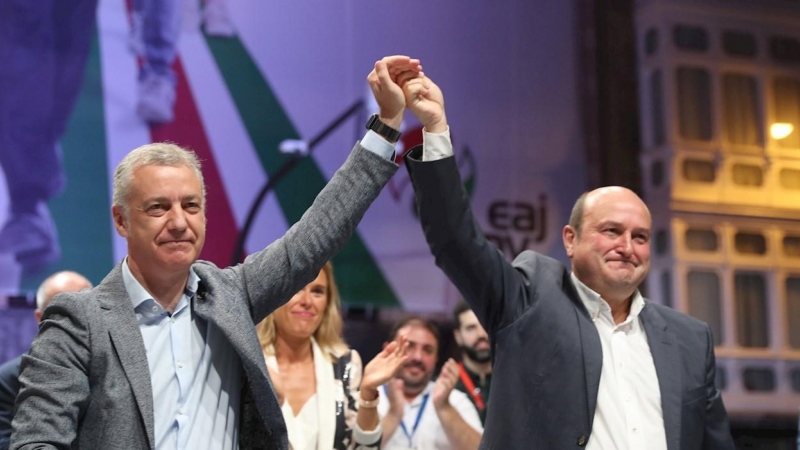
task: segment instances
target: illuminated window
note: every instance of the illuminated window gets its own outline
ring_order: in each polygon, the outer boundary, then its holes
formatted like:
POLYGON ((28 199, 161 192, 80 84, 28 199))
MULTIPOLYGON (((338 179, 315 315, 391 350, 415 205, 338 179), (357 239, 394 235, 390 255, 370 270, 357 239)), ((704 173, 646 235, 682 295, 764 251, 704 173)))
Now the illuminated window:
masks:
POLYGON ((783 251, 785 256, 793 258, 800 258, 800 236, 787 235, 783 239, 783 251))
POLYGON ((760 116, 758 107, 760 103, 758 99, 756 81, 754 77, 748 75, 727 73, 722 77, 723 87, 725 134, 728 141, 733 144, 748 145, 759 145, 763 141, 760 116))
POLYGON ((763 172, 760 166, 745 164, 734 164, 732 168, 732 176, 734 184, 742 186, 763 186, 763 172))
POLYGON ((688 273, 687 282, 689 306, 689 314, 707 323, 711 330, 714 338, 714 345, 720 345, 723 340, 723 332, 721 310, 721 302, 719 280, 718 276, 714 271, 692 270, 688 273))
POLYGON ((708 71, 702 68, 686 67, 679 67, 676 74, 677 78, 678 108, 680 133, 683 138, 693 140, 710 140, 712 136, 711 91, 711 80, 708 71))
POLYGON ((763 273, 746 273, 740 272, 735 274, 735 294, 737 337, 738 344, 744 347, 766 348, 769 344, 767 308, 766 301, 766 283, 763 273))
POLYGON ((715 181, 716 176, 714 163, 707 160, 688 159, 688 158, 683 161, 683 175, 685 179, 689 181, 710 183, 715 181))
POLYGON ((693 251, 706 252, 715 252, 718 248, 718 242, 717 235, 712 229, 703 229, 691 228, 686 230, 685 235, 685 242, 686 248, 693 251))
POLYGON ((766 240, 764 234, 739 232, 735 236, 735 247, 737 252, 742 254, 763 255, 766 253, 766 240))
POLYGON ((777 140, 778 145, 785 148, 800 148, 800 82, 796 79, 781 77, 774 79, 773 88, 774 118, 776 123, 792 125, 793 131, 786 136, 777 140))
POLYGON ((800 190, 800 170, 792 169, 782 169, 780 172, 780 182, 781 186, 787 189, 796 190, 800 190))

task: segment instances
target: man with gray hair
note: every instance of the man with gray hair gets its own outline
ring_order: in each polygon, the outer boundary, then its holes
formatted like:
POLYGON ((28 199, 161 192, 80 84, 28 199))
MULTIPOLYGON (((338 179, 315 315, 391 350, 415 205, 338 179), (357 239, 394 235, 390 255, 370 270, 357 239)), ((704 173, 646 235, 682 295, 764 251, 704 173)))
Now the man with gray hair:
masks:
POLYGON ((152 144, 136 149, 122 160, 115 171, 112 213, 116 231, 127 240, 128 255, 94 290, 56 299, 47 310, 29 356, 23 357, 20 394, 13 423, 12 448, 188 448, 192 449, 289 448, 282 413, 270 381, 254 326, 317 276, 323 265, 347 242, 363 214, 398 167, 391 159, 406 103, 398 81, 421 72, 419 61, 400 55, 379 60, 370 76, 380 112, 368 121, 368 132, 300 220, 281 238, 234 267, 222 269, 198 258, 205 239, 205 191, 199 163, 193 153, 172 144, 152 144))
MULTIPOLYGON (((19 390, 19 382, 20 364, 22 356, 20 356, 0 365, 0 450, 7 450, 12 429, 11 424, 15 399, 19 390)), ((50 276, 41 283, 36 295, 36 309, 34 313, 37 324, 41 321, 43 312, 53 297, 61 292, 76 292, 93 286, 83 275, 70 271, 61 271, 50 276)))

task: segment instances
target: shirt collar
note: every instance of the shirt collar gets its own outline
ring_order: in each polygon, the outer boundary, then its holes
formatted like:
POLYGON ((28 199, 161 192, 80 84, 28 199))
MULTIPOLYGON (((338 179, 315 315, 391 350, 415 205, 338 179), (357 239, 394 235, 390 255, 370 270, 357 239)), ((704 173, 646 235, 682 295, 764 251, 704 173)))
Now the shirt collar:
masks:
MULTIPOLYGON (((610 313, 610 307, 606 301, 597 293, 580 281, 572 271, 571 278, 575 286, 581 301, 589 313, 590 317, 595 321, 602 311, 610 313)), ((631 305, 629 316, 625 321, 637 319, 645 304, 644 299, 639 290, 637 289, 634 294, 631 305)))
MULTIPOLYGON (((123 260, 122 267, 122 275, 125 288, 135 311, 142 303, 150 300, 154 301, 152 296, 139 282, 133 275, 129 267, 127 257, 123 260)), ((197 292, 200 279, 194 270, 190 266, 187 282, 183 294, 190 298, 197 292)))

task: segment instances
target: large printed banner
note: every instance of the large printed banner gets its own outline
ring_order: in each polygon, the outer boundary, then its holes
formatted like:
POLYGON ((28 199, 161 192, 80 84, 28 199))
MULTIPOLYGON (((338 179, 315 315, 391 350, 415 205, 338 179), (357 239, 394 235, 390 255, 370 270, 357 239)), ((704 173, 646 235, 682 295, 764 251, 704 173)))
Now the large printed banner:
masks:
MULTIPOLYGON (((0 288, 4 294, 31 293, 46 275, 63 268, 79 271, 96 283, 126 255, 125 241, 114 232, 110 217, 111 180, 114 167, 129 150, 153 141, 171 141, 194 149, 203 161, 208 193, 208 232, 202 257, 224 267, 240 259, 235 248, 244 229, 243 252, 254 252, 281 236, 301 215, 363 134, 367 117, 374 111, 365 78, 376 60, 388 54, 406 54, 421 59, 425 72, 443 88, 457 158, 478 219, 487 234, 509 258, 528 248, 564 259, 560 234, 574 199, 585 189, 584 156, 577 90, 579 81, 574 2, 483 2, 441 1, 369 2, 356 0, 277 2, 260 0, 208 1, 202 14, 196 0, 162 0, 158 8, 141 7, 142 2, 73 0, 64 3, 91 8, 81 23, 78 14, 54 13, 55 19, 73 22, 53 25, 62 35, 52 36, 52 49, 79 43, 80 30, 90 30, 83 59, 74 48, 69 67, 41 63, 20 58, 8 33, 1 35, 4 65, 20 63, 1 89, 26 96, 22 107, 0 98, 0 152, 4 178, 0 190, 0 288), (50 117, 42 112, 68 94, 31 81, 47 69, 54 84, 67 83, 75 65, 86 66, 61 130, 54 126, 48 147, 61 157, 60 164, 50 164, 25 147, 32 142, 28 114, 50 117), (144 120, 166 111, 146 109, 141 97, 147 89, 175 103, 157 125, 144 120), (37 189, 19 187, 20 180, 53 180, 60 180, 39 203, 26 197, 37 189), (166 87, 153 82, 144 68, 166 63, 166 87), (272 181, 261 203, 255 200, 268 182, 272 181), (22 113, 26 104, 39 110, 22 113)), ((403 308, 421 312, 449 311, 459 295, 433 263, 413 207, 413 191, 405 169, 401 169, 363 219, 355 236, 334 262, 344 301, 351 305, 403 308)), ((404 125, 404 149, 421 141, 420 125, 409 114, 404 125)))

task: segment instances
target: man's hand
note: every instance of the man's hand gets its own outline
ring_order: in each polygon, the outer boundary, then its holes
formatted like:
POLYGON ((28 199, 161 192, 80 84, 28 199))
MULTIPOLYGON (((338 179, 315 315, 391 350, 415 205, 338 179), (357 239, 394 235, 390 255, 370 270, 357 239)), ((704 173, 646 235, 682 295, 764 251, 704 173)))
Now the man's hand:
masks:
POLYGON ((401 87, 404 82, 419 76, 422 69, 419 59, 412 59, 408 56, 397 55, 386 57, 376 62, 374 68, 367 77, 368 82, 378 105, 380 109, 379 116, 382 122, 391 127, 399 130, 406 104, 404 92, 401 87))
POLYGON ((389 402, 389 413, 396 415, 398 418, 402 418, 406 401, 403 392, 404 383, 402 379, 396 378, 389 381, 386 386, 387 398, 389 402))
POLYGON ((441 133, 447 130, 447 122, 444 107, 444 101, 442 92, 436 84, 422 73, 419 76, 401 80, 407 106, 423 125, 426 131, 432 133, 441 133))
POLYGON ((408 355, 408 343, 406 337, 402 336, 397 340, 390 343, 365 366, 361 386, 362 398, 369 400, 378 397, 377 389, 381 385, 385 383, 395 376, 397 371, 407 359, 408 355))
POLYGON ((457 364, 451 357, 443 366, 433 388, 432 401, 437 411, 450 406, 449 400, 449 396, 456 384, 459 378, 459 369, 457 364))

